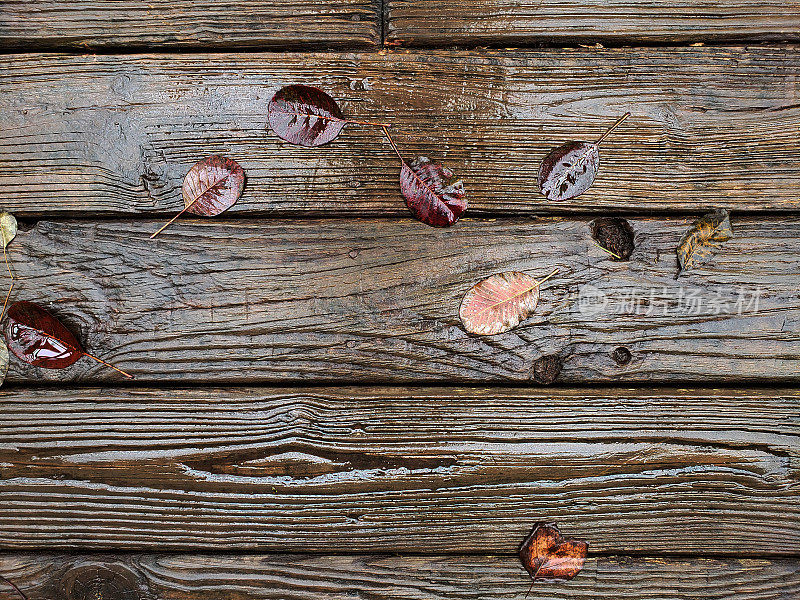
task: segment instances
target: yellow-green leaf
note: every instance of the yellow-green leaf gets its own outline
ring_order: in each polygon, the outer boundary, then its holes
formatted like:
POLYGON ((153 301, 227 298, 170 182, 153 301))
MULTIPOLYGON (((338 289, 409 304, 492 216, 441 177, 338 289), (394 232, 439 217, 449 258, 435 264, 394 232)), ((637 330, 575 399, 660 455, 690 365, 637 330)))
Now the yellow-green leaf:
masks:
POLYGON ((729 212, 723 208, 707 214, 693 224, 691 228, 682 236, 677 248, 677 254, 679 269, 676 279, 686 270, 690 269, 708 259, 722 243, 732 238, 733 234, 729 218, 729 212))
POLYGON ((9 352, 7 347, 4 342, 0 341, 0 385, 2 385, 5 379, 9 366, 9 352))
POLYGON ((17 233, 17 222, 14 216, 7 212, 0 212, 0 234, 2 237, 3 248, 7 247, 9 243, 13 240, 17 233))

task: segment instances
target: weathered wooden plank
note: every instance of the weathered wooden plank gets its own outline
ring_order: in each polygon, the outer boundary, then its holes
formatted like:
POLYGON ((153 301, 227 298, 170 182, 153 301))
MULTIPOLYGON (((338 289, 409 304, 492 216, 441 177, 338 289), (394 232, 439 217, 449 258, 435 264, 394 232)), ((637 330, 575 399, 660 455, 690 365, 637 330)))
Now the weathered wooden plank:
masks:
POLYGON ((797 40, 800 36, 800 2, 776 0, 583 0, 566 4, 557 0, 449 0, 438 3, 427 3, 423 0, 388 0, 388 39, 390 44, 419 45, 471 45, 494 44, 602 42, 607 44, 639 42, 690 42, 748 40, 797 40))
POLYGON ((119 0, 100 2, 92 0, 4 0, 0 9, 0 48, 23 50, 39 49, 154 48, 178 48, 217 49, 286 47, 363 47, 379 44, 381 40, 380 2, 376 0, 291 0, 280 2, 265 0, 248 0, 244 3, 227 0, 179 0, 168 2, 145 2, 141 0, 119 0))
POLYGON ((513 553, 536 520, 557 520, 566 532, 589 541, 594 552, 719 553, 742 556, 796 554, 800 545, 800 453, 800 393, 796 390, 738 391, 702 389, 678 390, 512 390, 360 388, 274 390, 233 388, 204 390, 98 389, 67 391, 26 390, 0 392, 0 544, 7 548, 262 549, 280 551, 513 553))
MULTIPOLYGON (((514 558, 487 556, 420 556, 198 555, 110 555, 80 556, 13 554, 0 556, 0 574, 15 581, 33 598, 62 598, 63 589, 94 578, 140 594, 136 597, 182 600, 276 599, 287 600, 315 598, 351 600, 355 596, 377 599, 430 600, 523 598, 529 587, 528 577, 514 558)), ((570 583, 538 583, 534 597, 550 600, 595 600, 599 599, 672 600, 723 598, 730 600, 795 600, 800 592, 800 566, 796 559, 694 559, 605 556, 589 558, 581 574, 570 583)), ((0 593, 1 600, 20 600, 11 596, 0 593)))
POLYGON ((181 207, 180 186, 188 167, 211 152, 234 156, 249 174, 244 196, 231 212, 242 214, 294 215, 299 214, 407 214, 398 190, 397 159, 378 131, 368 128, 349 127, 335 143, 316 149, 292 147, 266 129, 266 104, 277 87, 294 82, 320 85, 334 95, 353 118, 388 120, 394 124, 397 141, 409 158, 421 154, 442 160, 465 179, 471 212, 522 213, 609 209, 698 210, 720 205, 749 210, 797 211, 799 205, 800 48, 689 48, 504 52, 448 52, 357 54, 110 56, 11 55, 0 58, 0 173, 5 208, 26 215, 169 214, 181 207), (537 191, 536 177, 540 161, 550 149, 568 139, 593 139, 626 109, 634 114, 604 145, 600 175, 594 187, 572 202, 547 202, 537 191))
MULTIPOLYGON (((638 243, 630 262, 615 262, 593 242, 589 220, 464 220, 449 230, 434 229, 412 220, 233 221, 183 219, 153 241, 147 238, 162 222, 39 222, 32 230, 20 233, 8 248, 18 280, 12 298, 38 301, 65 319, 91 350, 145 381, 223 382, 392 382, 407 381, 532 383, 533 363, 543 355, 559 354, 565 363, 560 382, 577 383, 620 381, 799 381, 800 375, 800 298, 797 291, 800 250, 800 221, 796 218, 734 218, 735 236, 704 266, 676 280, 675 248, 691 219, 631 219, 638 243), (555 267, 561 272, 547 284, 536 312, 517 329, 497 336, 468 336, 457 315, 463 294, 476 282, 498 271, 523 270, 542 277, 555 267), (627 364, 617 364, 610 355, 617 346, 627 346, 633 357, 627 364)), ((119 374, 86 359, 61 372, 33 367, 13 358, 7 380, 19 384, 44 381, 119 381, 119 374)))

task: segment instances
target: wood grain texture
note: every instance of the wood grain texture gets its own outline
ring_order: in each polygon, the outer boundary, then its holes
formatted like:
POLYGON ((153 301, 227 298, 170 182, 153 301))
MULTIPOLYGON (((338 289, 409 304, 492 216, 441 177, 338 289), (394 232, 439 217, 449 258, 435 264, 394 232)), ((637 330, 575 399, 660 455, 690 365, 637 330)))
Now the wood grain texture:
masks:
POLYGON ((723 204, 733 209, 795 211, 799 208, 800 49, 794 47, 532 51, 344 54, 300 54, 125 56, 7 55, 0 60, 0 182, 4 190, 4 208, 22 216, 65 215, 173 214, 182 207, 180 187, 187 170, 198 160, 213 153, 229 155, 241 164, 249 177, 243 196, 231 212, 250 215, 407 215, 398 186, 398 161, 378 130, 351 126, 332 144, 314 149, 291 146, 266 129, 268 100, 279 87, 293 82, 317 85, 334 95, 350 118, 392 122, 398 144, 409 160, 420 154, 439 161, 464 179, 470 214, 568 212, 576 210, 702 210, 723 204), (602 145, 599 176, 592 189, 570 202, 549 202, 537 192, 539 161, 555 146, 569 140, 593 140, 627 109, 634 115, 602 145))
POLYGON ((154 0, 4 0, 0 9, 0 48, 21 50, 48 49, 153 48, 195 48, 204 50, 245 48, 330 47, 363 47, 379 44, 381 40, 380 3, 376 0, 292 0, 277 2, 266 0, 154 0))
POLYGON ((591 552, 708 553, 746 556, 796 554, 800 545, 800 401, 798 390, 736 391, 704 389, 664 390, 569 390, 370 388, 321 389, 96 389, 65 391, 28 390, 0 392, 0 545, 7 548, 123 548, 300 551, 327 552, 514 553, 536 520, 557 520, 566 535, 588 540, 591 552))
POLYGON ((568 3, 557 0, 448 0, 434 4, 423 0, 389 0, 388 40, 390 44, 419 45, 464 45, 546 43, 602 42, 607 44, 626 43, 730 41, 735 40, 797 40, 800 36, 800 2, 793 0, 584 0, 568 3))
MULTIPOLYGON (((8 554, 0 557, 0 574, 15 581, 33 598, 63 599, 63 587, 76 578, 97 573, 107 580, 134 581, 130 589, 142 600, 231 600, 279 599, 284 600, 351 600, 355 597, 404 600, 504 599, 519 600, 528 591, 529 581, 515 557, 478 556, 454 557, 377 556, 239 555, 96 555, 84 558, 55 555, 8 554)), ((691 598, 738 600, 795 600, 800 592, 800 566, 796 559, 718 559, 636 558, 622 556, 590 557, 580 575, 569 583, 540 583, 534 588, 535 597, 546 600, 684 600, 691 598)), ((0 589, 0 600, 20 600, 10 595, 0 589)))
MULTIPOLYGON (((796 218, 732 218, 734 235, 709 262, 676 280, 676 245, 692 219, 630 219, 638 244, 629 262, 614 262, 593 242, 589 220, 464 220, 444 231, 410 220, 232 221, 183 217, 154 241, 147 238, 162 222, 40 222, 30 231, 20 232, 8 248, 17 278, 11 300, 33 300, 52 312, 74 331, 86 350, 145 381, 226 382, 532 382, 532 363, 543 355, 559 354, 565 363, 558 382, 800 381, 800 296, 797 289, 800 254, 800 221, 796 218), (540 278, 556 267, 561 271, 545 285, 535 314, 512 331, 496 336, 470 336, 464 331, 457 313, 464 293, 477 282, 497 272, 519 270, 540 278), (627 346, 634 358, 619 366, 610 355, 617 346, 627 346)), ((33 367, 13 358, 7 380, 18 385, 44 381, 119 382, 118 374, 85 358, 61 372, 33 367)))

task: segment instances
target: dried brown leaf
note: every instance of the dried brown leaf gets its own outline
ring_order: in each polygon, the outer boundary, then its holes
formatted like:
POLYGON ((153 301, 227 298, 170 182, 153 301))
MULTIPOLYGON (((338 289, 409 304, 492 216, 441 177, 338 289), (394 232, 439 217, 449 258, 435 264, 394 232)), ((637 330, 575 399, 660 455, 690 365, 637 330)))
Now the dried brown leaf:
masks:
POLYGON ((729 212, 723 208, 707 214, 694 223, 690 229, 683 235, 677 247, 678 271, 675 280, 686 270, 690 269, 708 259, 719 247, 722 243, 731 239, 733 234, 729 218, 729 212))
POLYGON ((530 575, 534 582, 538 579, 554 579, 569 580, 575 577, 583 568, 589 547, 586 542, 564 538, 554 523, 548 523, 540 522, 535 525, 532 531, 522 544, 519 554, 521 562, 530 575))

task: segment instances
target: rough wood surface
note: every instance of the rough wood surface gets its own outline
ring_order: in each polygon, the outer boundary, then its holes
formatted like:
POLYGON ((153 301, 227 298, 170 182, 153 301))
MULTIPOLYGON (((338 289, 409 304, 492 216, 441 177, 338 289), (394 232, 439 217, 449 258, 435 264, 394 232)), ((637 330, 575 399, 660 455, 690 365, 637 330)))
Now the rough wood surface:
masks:
MULTIPOLYGON (((104 555, 69 557, 53 555, 8 554, 0 557, 0 574, 15 581, 33 598, 61 598, 62 590, 73 582, 94 578, 131 585, 122 589, 136 591, 143 600, 159 598, 174 600, 253 600, 260 599, 301 600, 350 600, 358 598, 409 600, 500 599, 517 600, 523 598, 531 584, 515 557, 473 556, 459 557, 287 555, 104 555)), ((701 559, 605 556, 589 558, 581 574, 569 583, 537 583, 533 597, 548 600, 685 600, 689 598, 740 600, 795 600, 800 594, 800 565, 796 559, 701 559)), ((0 600, 20 600, 5 592, 0 587, 0 600)))
POLYGON ((549 392, 518 390, 340 388, 281 390, 248 389, 10 390, 0 393, 0 545, 9 548, 56 548, 247 549, 326 552, 513 553, 536 520, 556 520, 565 532, 589 540, 592 552, 721 553, 742 556, 796 554, 800 545, 799 441, 800 393, 796 390, 738 391, 716 390, 561 390, 549 392))
POLYGON ((144 48, 148 47, 213 49, 220 48, 282 48, 304 46, 329 47, 368 46, 381 42, 380 4, 379 0, 292 0, 277 2, 269 0, 248 0, 236 2, 229 0, 104 0, 3 0, 0 10, 0 47, 6 49, 45 49, 144 48))
POLYGON ((800 36, 800 3, 795 0, 585 0, 567 3, 556 0, 449 0, 433 3, 422 0, 388 0, 388 39, 390 44, 433 45, 471 45, 494 44, 601 42, 606 43, 696 42, 729 40, 797 40, 800 36))
MULTIPOLYGON (((677 270, 675 247, 692 219, 630 219, 638 244, 629 262, 614 262, 592 240, 589 220, 544 219, 538 220, 463 220, 451 229, 434 229, 412 220, 228 221, 204 218, 182 219, 154 241, 147 238, 162 222, 39 222, 32 230, 20 233, 8 248, 17 280, 11 300, 35 300, 53 311, 79 335, 87 350, 136 375, 138 381, 235 382, 532 382, 533 363, 543 355, 559 354, 565 363, 559 382, 800 381, 800 297, 797 290, 800 250, 800 221, 796 218, 736 218, 732 219, 734 235, 708 263, 674 281, 677 270), (494 336, 470 336, 464 330, 457 315, 463 294, 475 283, 497 271, 520 270, 541 278, 555 268, 561 271, 544 286, 536 312, 513 331, 494 336), (620 345, 633 353, 628 364, 617 364, 611 354, 620 345)), ((13 357, 7 380, 21 385, 45 381, 120 382, 120 375, 86 358, 62 371, 32 367, 13 357)))
POLYGON ((428 52, 424 53, 101 56, 14 55, 0 57, 0 174, 4 208, 23 215, 171 214, 182 206, 180 184, 191 164, 212 153, 228 154, 242 164, 249 178, 243 195, 232 214, 407 214, 398 190, 398 161, 378 130, 349 126, 333 144, 313 149, 290 146, 266 129, 266 104, 276 89, 291 82, 320 85, 338 99, 351 118, 387 120, 394 124, 397 142, 409 159, 421 154, 441 161, 464 178, 470 211, 526 213, 608 209, 697 210, 724 205, 734 209, 796 211, 799 206, 800 49, 794 47, 688 48, 506 52, 428 52), (592 190, 569 202, 549 202, 537 192, 538 164, 551 148, 569 139, 594 139, 627 109, 634 115, 602 145, 600 173, 592 190))

